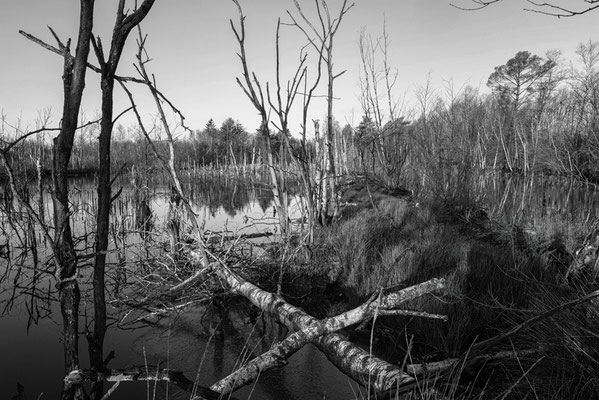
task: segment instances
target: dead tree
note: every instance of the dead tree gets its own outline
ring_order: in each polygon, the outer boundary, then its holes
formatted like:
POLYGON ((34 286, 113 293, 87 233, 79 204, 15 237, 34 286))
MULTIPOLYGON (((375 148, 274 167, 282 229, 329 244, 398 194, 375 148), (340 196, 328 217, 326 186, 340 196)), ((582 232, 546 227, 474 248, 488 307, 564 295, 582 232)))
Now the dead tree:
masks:
MULTIPOLYGON (((317 74, 309 89, 307 80, 308 70, 306 64, 308 54, 301 48, 298 65, 293 75, 283 87, 280 70, 280 31, 281 25, 290 25, 281 23, 280 18, 277 23, 275 44, 276 50, 276 77, 275 88, 272 92, 270 83, 266 83, 266 94, 269 106, 268 110, 272 110, 278 118, 278 122, 270 122, 279 133, 282 144, 280 156, 280 160, 290 159, 299 175, 301 180, 308 226, 308 239, 311 243, 318 213, 316 205, 318 203, 315 189, 318 185, 314 173, 320 169, 312 166, 308 156, 309 152, 306 141, 306 123, 310 104, 321 78, 324 42, 317 51, 317 74), (301 142, 302 148, 301 155, 292 148, 290 140, 289 115, 298 94, 303 95, 303 109, 302 138, 301 142), (303 83, 305 92, 299 91, 303 83)), ((241 47, 245 45, 243 39, 245 28, 245 21, 240 4, 234 0, 240 13, 240 28, 238 32, 233 28, 241 47)), ((278 186, 284 193, 286 175, 282 165, 278 170, 278 186)), ((242 60, 242 65, 247 65, 247 56, 244 49, 238 54, 242 60)), ((260 96, 262 96, 260 85, 255 74, 252 73, 254 83, 260 96)), ((260 114, 262 114, 261 108, 267 109, 261 97, 258 101, 260 114)), ((244 88, 245 93, 252 99, 253 95, 251 90, 244 88)), ((288 218, 288 215, 279 213, 279 215, 288 218)), ((252 100, 255 106, 257 101, 252 100)))
POLYGON ((268 105, 261 85, 255 73, 250 71, 247 65, 247 59, 245 45, 245 18, 241 6, 237 0, 233 0, 238 9, 240 28, 236 28, 232 20, 230 20, 230 24, 240 48, 238 55, 242 65, 243 83, 240 78, 235 78, 237 82, 258 112, 261 118, 260 133, 265 140, 266 146, 267 167, 271 176, 273 197, 280 224, 281 234, 286 237, 289 233, 288 195, 282 173, 275 168, 273 156, 272 152, 270 124, 269 114, 267 110, 268 105))
MULTIPOLYGON (((94 0, 81 0, 80 22, 76 52, 74 56, 70 53, 70 39, 64 44, 51 29, 52 34, 58 44, 58 49, 22 31, 23 35, 47 49, 64 57, 64 99, 61 129, 53 144, 53 163, 52 174, 55 236, 53 242, 56 258, 59 295, 64 326, 65 368, 66 373, 79 367, 78 335, 78 323, 80 294, 76 279, 77 261, 71 230, 68 191, 68 167, 72 152, 87 68, 101 74, 102 104, 102 115, 99 148, 100 157, 98 195, 98 207, 96 237, 96 257, 94 271, 94 332, 88 335, 90 355, 92 366, 99 370, 105 367, 102 348, 106 329, 106 313, 104 279, 108 238, 108 224, 111 203, 110 144, 113 123, 113 91, 115 79, 125 79, 116 76, 116 71, 129 31, 143 20, 153 5, 154 0, 146 0, 129 16, 125 11, 125 0, 120 0, 109 54, 105 59, 100 38, 96 42, 92 35, 94 0), (100 66, 96 67, 87 62, 92 41, 100 66)), ((82 397, 80 386, 64 383, 63 398, 82 397)), ((103 397, 101 385, 93 390, 95 398, 103 397)))
POLYGON ((336 184, 337 180, 337 169, 335 163, 335 142, 333 120, 334 81, 346 72, 335 73, 333 69, 333 60, 334 38, 345 14, 355 5, 344 0, 337 16, 331 16, 327 2, 315 0, 315 5, 318 18, 317 24, 313 24, 305 15, 297 0, 293 0, 301 20, 301 24, 289 11, 287 12, 292 21, 292 25, 296 26, 305 36, 309 43, 319 54, 326 66, 327 76, 327 133, 325 145, 326 149, 326 181, 323 193, 323 200, 321 216, 321 222, 326 223, 332 218, 336 217, 338 213, 338 197, 336 184), (327 192, 329 197, 326 199, 327 192))
POLYGON ((318 60, 317 67, 317 76, 308 91, 308 71, 306 65, 307 55, 302 47, 300 51, 299 62, 292 79, 287 82, 285 92, 282 96, 283 89, 281 84, 280 63, 280 28, 282 24, 279 18, 277 23, 276 36, 276 101, 274 100, 267 82, 267 89, 268 99, 272 110, 278 115, 279 125, 273 124, 280 132, 285 149, 300 175, 303 192, 303 200, 306 204, 305 210, 308 227, 307 242, 312 244, 318 213, 316 205, 318 201, 315 195, 315 188, 318 184, 313 173, 320 169, 312 167, 306 142, 306 121, 311 100, 321 78, 322 52, 322 46, 317 55, 318 60), (301 142, 302 150, 301 154, 297 154, 291 146, 289 124, 289 114, 295 99, 300 92, 300 86, 304 83, 302 115, 302 131, 301 142))
MULTIPOLYGON (((158 381, 168 382, 189 393, 197 400, 219 400, 223 398, 219 393, 201 386, 190 380, 181 371, 175 371, 165 368, 144 365, 142 366, 130 366, 124 369, 107 369, 100 371, 83 369, 71 371, 65 378, 65 381, 72 385, 80 385, 87 382, 114 382, 114 384, 107 392, 105 398, 108 398, 119 386, 121 382, 146 381, 160 382, 158 381)), ((237 400, 233 397, 227 397, 233 400, 237 400)))
MULTIPOLYGON (((95 256, 93 284, 94 300, 94 332, 88 334, 89 349, 91 365, 99 371, 105 368, 103 353, 103 345, 106 329, 105 273, 108 245, 110 212, 113 199, 111 187, 113 179, 111 175, 111 156, 110 152, 114 119, 114 112, 113 101, 116 72, 124 47, 130 32, 136 26, 146 17, 154 4, 154 0, 146 0, 130 14, 125 9, 126 0, 120 0, 118 6, 109 52, 105 55, 100 37, 91 38, 100 69, 102 98, 101 107, 101 118, 98 148, 99 152, 98 179, 97 194, 98 208, 96 217, 95 256)), ((103 388, 100 382, 99 387, 93 389, 96 399, 102 398, 103 388)))
MULTIPOLYGON (((205 251, 205 244, 203 230, 197 219, 197 214, 193 211, 191 202, 184 192, 175 167, 175 159, 174 136, 167 120, 166 113, 163 106, 162 101, 165 101, 180 118, 181 124, 184 124, 184 117, 176 107, 157 89, 155 77, 147 72, 146 65, 150 60, 145 50, 145 44, 147 37, 143 35, 140 28, 138 26, 138 51, 136 56, 137 60, 135 67, 139 74, 143 83, 147 86, 155 102, 159 118, 162 128, 166 134, 169 152, 168 157, 161 155, 150 136, 150 134, 143 122, 134 100, 132 93, 122 81, 121 84, 122 87, 128 95, 131 105, 137 119, 140 130, 149 144, 151 149, 155 156, 162 164, 169 176, 174 192, 181 202, 191 224, 196 243, 202 255, 202 261, 204 265, 208 265, 207 257, 205 251)), ((192 130, 186 127, 188 131, 192 130)))
POLYGON ((268 352, 249 362, 245 366, 213 385, 210 389, 224 393, 228 393, 256 379, 261 372, 274 367, 282 366, 287 358, 306 344, 313 341, 341 371, 365 386, 371 381, 373 390, 380 392, 385 391, 407 381, 414 382, 415 378, 403 372, 400 368, 375 357, 334 332, 348 326, 383 315, 399 315, 403 314, 446 319, 442 316, 397 309, 401 303, 414 299, 426 294, 443 290, 446 282, 442 279, 435 279, 395 292, 383 295, 382 291, 373 295, 368 301, 353 309, 334 317, 317 320, 300 309, 288 303, 276 294, 265 291, 240 277, 225 265, 217 261, 212 266, 214 272, 229 285, 232 292, 243 296, 263 311, 271 314, 295 333, 276 345, 268 352))
MULTIPOLYGON (((374 137, 372 137, 373 155, 376 154, 386 183, 392 186, 397 184, 402 168, 407 160, 408 148, 402 141, 403 127, 408 123, 399 115, 402 110, 400 103, 394 98, 393 91, 397 81, 398 71, 392 69, 388 60, 390 41, 387 30, 386 20, 384 21, 382 34, 374 39, 363 29, 360 34, 359 46, 361 62, 360 87, 360 100, 365 120, 374 122, 374 137)), ((376 175, 376 170, 371 172, 376 175)))
MULTIPOLYGON (((77 259, 71 230, 70 219, 68 171, 78 119, 84 86, 91 40, 94 14, 94 0, 80 0, 80 19, 76 49, 73 57, 70 48, 71 39, 64 44, 54 32, 50 29, 58 45, 58 49, 63 57, 63 90, 64 98, 60 132, 53 141, 52 182, 53 189, 52 196, 55 228, 53 242, 55 251, 57 275, 58 279, 57 285, 63 322, 64 365, 65 373, 79 368, 78 334, 79 330, 78 320, 79 314, 80 292, 76 278, 77 272, 77 259)), ((64 383, 62 399, 70 399, 81 396, 82 388, 64 383)))
MULTIPOLYGON (((305 158, 300 164, 305 183, 305 187, 304 192, 308 199, 308 217, 309 243, 312 243, 314 238, 314 230, 320 217, 318 208, 320 203, 318 193, 319 182, 323 179, 319 175, 323 170, 317 166, 321 157, 316 156, 316 164, 311 158, 310 151, 307 145, 307 132, 308 114, 314 94, 320 82, 322 75, 322 60, 323 42, 318 52, 318 58, 316 70, 317 76, 308 90, 308 75, 304 80, 304 89, 302 107, 301 138, 300 142, 302 147, 302 152, 305 158)), ((313 119, 315 135, 315 142, 318 147, 321 143, 319 136, 318 121, 313 119)))
POLYGON ((302 49, 298 66, 292 79, 287 83, 285 96, 283 100, 280 72, 280 59, 279 34, 281 22, 277 23, 276 42, 276 94, 271 94, 268 83, 266 90, 269 104, 266 104, 261 85, 255 73, 248 70, 245 48, 245 17, 238 1, 233 0, 238 9, 240 17, 239 30, 231 21, 231 25, 240 47, 239 55, 242 64, 244 81, 236 80, 261 116, 261 130, 267 144, 268 152, 267 157, 272 180, 275 203, 278 212, 282 230, 288 231, 287 198, 283 173, 274 169, 270 144, 269 114, 267 106, 277 114, 279 121, 275 126, 280 133, 288 155, 293 161, 300 173, 305 199, 307 203, 310 239, 314 228, 314 221, 319 220, 324 225, 337 214, 338 207, 337 202, 335 148, 332 107, 333 101, 333 81, 346 71, 334 75, 333 70, 333 38, 345 13, 353 6, 344 2, 338 18, 332 19, 326 2, 316 4, 322 30, 316 29, 305 16, 296 1, 296 6, 307 27, 308 31, 295 20, 291 13, 292 23, 286 24, 298 27, 307 37, 317 56, 317 75, 309 90, 307 80, 306 55, 302 49), (307 160, 300 159, 292 151, 289 140, 288 116, 295 98, 299 92, 299 87, 304 79, 304 93, 302 125, 302 143, 305 155, 307 155, 306 136, 308 108, 321 78, 322 64, 327 66, 328 85, 327 100, 327 136, 321 153, 322 159, 317 161, 316 168, 312 168, 307 160), (316 172, 318 182, 314 183, 313 170, 322 172, 316 172), (320 174, 322 179, 318 180, 320 174))

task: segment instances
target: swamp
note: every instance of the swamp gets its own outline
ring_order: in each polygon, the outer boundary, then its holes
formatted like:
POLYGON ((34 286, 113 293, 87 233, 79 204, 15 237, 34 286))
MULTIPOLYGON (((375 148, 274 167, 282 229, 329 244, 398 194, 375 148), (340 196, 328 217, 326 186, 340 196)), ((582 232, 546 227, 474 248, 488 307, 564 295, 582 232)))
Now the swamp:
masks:
MULTIPOLYGON (((235 98, 220 99, 233 107, 240 98, 252 114, 255 130, 228 116, 219 127, 211 116, 201 129, 190 129, 184 110, 153 68, 162 55, 153 45, 153 21, 169 21, 162 1, 96 1, 73 1, 73 41, 49 26, 50 39, 20 30, 17 36, 51 54, 62 69, 62 106, 58 123, 47 108, 29 124, 0 113, 0 355, 0 396, 12 399, 434 399, 599 399, 599 75, 599 42, 580 36, 571 60, 551 48, 544 53, 509 48, 510 56, 485 67, 486 90, 447 81, 437 89, 430 80, 414 88, 411 106, 399 92, 400 69, 391 65, 395 25, 384 16, 380 35, 364 25, 356 34, 347 30, 357 12, 367 21, 365 2, 342 0, 276 2, 231 0, 224 5, 204 4, 216 15, 224 10, 223 24, 233 47, 235 98), (255 45, 258 23, 272 17, 272 56, 266 57, 255 45), (340 112, 345 86, 353 87, 359 122, 340 112), (347 41, 350 36, 357 63, 357 83, 345 82, 347 41), (97 116, 89 119, 82 107, 91 96, 99 100, 97 116), (106 37, 95 31, 104 27, 106 9, 117 16, 106 37), (267 80, 260 69, 266 58, 275 74, 267 80)), ((565 30, 559 21, 596 17, 594 1, 572 4, 521 1, 542 26, 565 30)), ((438 15, 488 20, 488 12, 504 13, 502 0, 464 0, 438 15)), ((391 12, 434 5, 425 0, 420 6, 373 2, 373 10, 391 12)))

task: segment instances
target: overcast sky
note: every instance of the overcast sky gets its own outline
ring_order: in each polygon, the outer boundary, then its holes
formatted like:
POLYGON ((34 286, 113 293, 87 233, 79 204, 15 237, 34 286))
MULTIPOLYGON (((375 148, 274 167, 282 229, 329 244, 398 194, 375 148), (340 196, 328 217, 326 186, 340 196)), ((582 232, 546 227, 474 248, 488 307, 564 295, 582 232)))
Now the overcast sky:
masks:
MULTIPOLYGON (((576 47, 580 42, 599 39, 599 12, 572 18, 557 18, 521 11, 526 3, 521 0, 508 0, 476 12, 464 12, 450 6, 450 0, 355 0, 355 5, 346 16, 337 34, 334 59, 336 72, 347 70, 336 82, 334 114, 341 123, 360 121, 358 74, 360 66, 358 44, 359 32, 363 26, 374 36, 381 34, 383 18, 386 18, 391 42, 389 63, 400 72, 396 95, 411 94, 431 74, 433 83, 441 92, 444 81, 452 79, 457 89, 466 84, 486 90, 486 81, 495 66, 503 64, 520 50, 528 50, 542 56, 547 50, 560 49, 567 60, 573 60, 576 47)), ((235 82, 235 77, 240 75, 240 66, 236 56, 237 46, 229 24, 230 17, 237 23, 237 10, 230 0, 158 0, 141 27, 149 36, 147 48, 153 60, 148 67, 156 76, 159 88, 182 110, 190 127, 200 129, 212 117, 218 125, 229 116, 239 120, 252 132, 258 127, 258 116, 235 82)), ((0 108, 12 124, 21 118, 23 126, 33 127, 36 113, 51 106, 54 126, 59 123, 62 103, 62 59, 17 34, 21 29, 54 44, 46 25, 52 26, 61 38, 76 37, 78 22, 79 2, 75 0, 2 0, 0 4, 0 108)), ((295 11, 292 0, 240 0, 246 14, 247 48, 250 67, 265 81, 274 79, 274 36, 277 18, 288 21, 285 10, 295 11)), ((108 48, 117 0, 97 0, 94 30, 108 48)), ((306 42, 292 27, 284 27, 281 42, 284 49, 282 64, 284 73, 290 73, 297 63, 299 49, 306 42)), ((89 119, 99 110, 98 79, 89 71, 83 107, 89 119)), ((133 75, 134 40, 130 40, 119 70, 121 75, 133 75)), ((115 115, 128 106, 128 101, 119 87, 116 91, 115 115)), ((155 113, 150 102, 137 93, 143 114, 148 116, 155 113)), ((323 118, 326 108, 322 101, 314 106, 311 118, 323 118)), ((332 14, 339 9, 342 0, 328 0, 332 14)), ((298 0, 306 10, 313 9, 313 1, 298 0)), ((296 119, 291 122, 291 130, 298 131, 300 122, 296 119)), ((124 118, 123 123, 131 126, 133 118, 124 118)), ((457 0, 460 4, 469 5, 468 0, 457 0)))

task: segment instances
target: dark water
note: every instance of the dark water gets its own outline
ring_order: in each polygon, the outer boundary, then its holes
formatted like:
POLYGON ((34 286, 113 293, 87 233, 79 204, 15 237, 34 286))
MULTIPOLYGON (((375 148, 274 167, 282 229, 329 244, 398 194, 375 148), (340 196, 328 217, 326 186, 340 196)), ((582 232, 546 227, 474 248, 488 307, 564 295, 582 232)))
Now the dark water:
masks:
MULTIPOLYGON (((3 199, 0 208, 0 245, 9 244, 9 257, 5 247, 0 247, 0 353, 4 361, 0 367, 0 398, 9 398, 16 393, 17 382, 24 385, 27 398, 55 399, 59 396, 63 374, 61 334, 62 323, 54 289, 54 278, 46 271, 50 268, 45 262, 49 255, 44 249, 44 239, 39 230, 35 231, 38 264, 32 251, 32 236, 17 226, 26 226, 26 216, 15 207, 8 216, 9 202, 3 199)), ((245 306, 230 307, 226 316, 205 305, 199 304, 185 311, 160 320, 154 325, 126 324, 134 318, 113 307, 108 307, 112 318, 105 345, 105 355, 114 349, 116 356, 109 367, 116 368, 147 363, 184 371, 187 377, 207 387, 234 370, 239 363, 261 353, 286 334, 264 316, 248 314, 245 306)), ((495 218, 532 227, 544 226, 550 222, 563 224, 584 222, 597 217, 599 195, 595 187, 588 187, 574 182, 546 179, 517 180, 494 176, 480 179, 470 194, 495 218)), ((141 180, 122 181, 123 192, 114 204, 110 260, 113 264, 112 273, 124 265, 135 265, 148 257, 159 256, 167 240, 164 222, 169 212, 170 192, 166 186, 141 180), (152 218, 145 219, 148 209, 152 218)), ((185 186, 193 200, 195 209, 207 230, 234 233, 276 232, 277 219, 273 217, 272 194, 265 186, 237 180, 205 177, 185 186)), ((235 393, 236 398, 279 399, 310 399, 321 398, 350 399, 362 396, 356 384, 340 372, 314 347, 307 346, 291 357, 285 368, 268 371, 256 383, 235 393)), ((95 187, 90 180, 72 181, 72 197, 74 204, 73 225, 80 249, 91 246, 93 239, 90 234, 95 211, 95 187)), ((110 398, 115 399, 148 398, 188 399, 172 385, 124 381, 110 398)), ((80 325, 82 332, 90 323, 89 278, 90 268, 83 268, 81 282, 83 297, 80 325)), ((111 275, 108 285, 109 299, 127 291, 127 286, 111 275)), ((82 334, 80 342, 81 366, 88 366, 86 342, 82 334)), ((299 217, 299 197, 292 201, 291 217, 299 217)), ((45 216, 51 216, 51 202, 45 197, 45 216)))
POLYGON ((536 177, 525 179, 510 178, 505 176, 497 176, 487 180, 479 189, 483 203, 494 217, 505 221, 531 227, 537 227, 547 224, 547 221, 576 222, 591 221, 599 216, 599 188, 595 185, 582 183, 574 180, 567 180, 551 177, 536 177))
MULTIPOLYGON (((14 207, 9 217, 5 211, 12 206, 4 202, 0 216, 3 228, 0 234, 0 245, 8 242, 10 257, 0 258, 0 333, 0 353, 4 361, 0 367, 0 398, 10 398, 16 394, 17 383, 23 384, 27 398, 55 399, 59 397, 63 375, 61 334, 62 324, 53 277, 46 271, 50 269, 44 262, 49 255, 44 249, 44 240, 40 230, 35 231, 39 262, 35 264, 31 248, 32 236, 18 226, 26 225, 25 213, 14 207)), ((216 314, 212 308, 201 305, 160 320, 154 325, 137 323, 127 324, 134 318, 109 305, 111 327, 106 336, 105 355, 114 350, 116 357, 109 366, 113 368, 147 364, 181 370, 191 379, 197 378, 201 385, 209 386, 233 371, 241 361, 258 355, 284 334, 276 325, 260 316, 252 322, 247 315, 247 307, 233 307, 228 315, 216 314)), ((108 298, 127 292, 126 286, 114 279, 116 270, 123 261, 133 266, 139 260, 156 255, 166 246, 167 233, 163 224, 169 212, 170 190, 163 184, 151 189, 137 181, 139 191, 134 190, 129 181, 123 181, 123 192, 114 204, 115 216, 112 223, 110 260, 113 264, 108 275, 108 298), (151 211, 150 224, 145 224, 139 220, 146 211, 138 204, 145 201, 151 211), (143 228, 150 230, 146 235, 138 232, 143 228), (146 248, 153 248, 151 255, 146 248)), ((227 179, 216 182, 211 178, 204 178, 185 188, 192 194, 195 210, 209 231, 242 234, 268 231, 275 232, 277 220, 273 216, 272 193, 263 186, 227 179)), ((314 347, 307 346, 291 357, 286 367, 265 373, 255 385, 245 387, 234 394, 238 398, 280 399, 353 398, 359 391, 358 386, 340 372, 314 347)), ((93 245, 93 237, 89 236, 95 212, 95 187, 92 181, 73 180, 72 187, 74 234, 79 237, 79 248, 93 245)), ((184 399, 190 396, 165 383, 122 382, 110 399, 155 398, 184 399)), ((80 330, 91 327, 90 268, 82 268, 80 284, 82 295, 80 330)), ((81 334, 79 346, 82 366, 89 365, 86 338, 81 334)), ((52 209, 49 197, 45 196, 45 216, 51 216, 52 209)), ((299 215, 297 197, 292 202, 292 216, 299 215)))
POLYGON ((421 196, 441 197, 446 196, 455 199, 463 199, 483 207, 490 217, 498 221, 517 224, 523 227, 535 228, 544 227, 548 224, 558 223, 563 224, 579 223, 591 221, 599 216, 599 187, 595 185, 558 177, 534 176, 530 177, 518 177, 502 174, 489 173, 485 175, 477 175, 464 178, 451 180, 442 186, 437 184, 425 190, 421 190, 421 196))

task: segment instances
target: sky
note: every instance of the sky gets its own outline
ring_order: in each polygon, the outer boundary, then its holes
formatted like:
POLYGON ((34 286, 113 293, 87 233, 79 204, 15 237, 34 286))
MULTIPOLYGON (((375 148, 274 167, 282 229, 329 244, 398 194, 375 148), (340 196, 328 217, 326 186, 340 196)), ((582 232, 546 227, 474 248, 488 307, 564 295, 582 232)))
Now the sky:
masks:
MULTIPOLYGON (((577 45, 590 39, 599 41, 599 11, 571 18, 557 18, 521 10, 528 4, 523 0, 507 0, 478 11, 463 11, 451 6, 449 0, 354 0, 355 4, 344 18, 335 39, 334 56, 334 72, 346 71, 335 83, 334 115, 342 125, 347 122, 357 125, 361 118, 359 79, 360 59, 358 43, 360 31, 365 28, 373 37, 380 36, 385 19, 390 39, 389 64, 398 71, 398 82, 394 91, 396 98, 405 97, 407 114, 414 99, 413 92, 425 83, 428 75, 440 95, 450 80, 456 90, 468 85, 487 91, 486 82, 494 67, 503 64, 522 49, 543 56, 547 50, 561 49, 565 60, 574 60, 577 45)), ((147 67, 155 74, 158 86, 183 113, 190 129, 202 129, 212 117, 218 126, 228 117, 238 120, 252 133, 259 125, 258 115, 235 81, 242 71, 237 55, 238 47, 229 22, 232 18, 238 24, 237 9, 231 0, 158 0, 141 27, 148 36, 146 47, 152 60, 147 67)), ((23 30, 55 45, 47 26, 52 27, 63 41, 70 37, 75 43, 78 24, 79 2, 75 0, 0 0, 0 110, 10 124, 33 130, 36 118, 47 109, 51 114, 49 126, 57 126, 60 119, 62 100, 62 59, 21 36, 18 31, 23 30)), ((274 81, 275 59, 275 31, 278 17, 284 22, 290 22, 285 10, 296 11, 292 0, 240 0, 246 16, 246 39, 248 64, 262 82, 274 81)), ((307 41, 296 28, 285 25, 281 31, 281 79, 286 80, 296 68, 300 49, 307 41)), ((96 0, 94 31, 108 48, 118 0, 96 0)), ((92 120, 99 110, 99 80, 91 70, 87 77, 82 120, 92 120)), ((131 34, 118 71, 120 75, 135 76, 133 67, 136 34, 131 34)), ((137 87, 135 94, 142 114, 148 121, 156 112, 145 89, 137 87)), ((129 106, 128 99, 118 87, 115 94, 115 115, 129 106)), ((312 106, 310 118, 324 118, 326 111, 324 100, 320 99, 312 106)), ((290 122, 291 131, 296 133, 301 125, 297 111, 290 122)), ((309 15, 314 8, 314 1, 297 0, 309 15)), ((331 13, 338 13, 342 0, 328 0, 331 13)), ((126 115, 119 122, 126 126, 134 126, 134 116, 126 115)), ((309 74, 314 74, 315 60, 308 58, 309 74)), ((471 6, 470 0, 454 0, 458 5, 471 6)), ((582 0, 568 0, 568 4, 583 4, 582 0)), ((90 52, 90 61, 95 62, 94 54, 90 52)), ((323 86, 318 94, 327 93, 323 86)))

